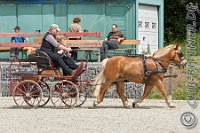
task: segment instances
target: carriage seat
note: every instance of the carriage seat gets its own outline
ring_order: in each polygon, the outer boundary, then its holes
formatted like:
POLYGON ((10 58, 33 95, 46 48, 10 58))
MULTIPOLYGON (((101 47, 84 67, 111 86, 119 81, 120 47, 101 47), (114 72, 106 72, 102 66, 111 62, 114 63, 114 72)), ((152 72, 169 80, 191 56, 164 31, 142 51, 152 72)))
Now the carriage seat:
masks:
POLYGON ((37 50, 34 56, 36 60, 38 68, 50 69, 55 68, 59 68, 59 66, 57 64, 53 63, 52 59, 44 52, 39 50, 37 50))
MULTIPOLYGON (((53 63, 51 59, 45 52, 38 50, 37 50, 34 56, 36 60, 38 68, 38 69, 53 70, 51 69, 55 70, 58 70, 60 68, 57 64, 53 63)), ((82 62, 81 62, 78 68, 73 71, 71 76, 63 76, 65 77, 69 77, 71 79, 75 79, 80 75, 86 70, 86 63, 82 62)))

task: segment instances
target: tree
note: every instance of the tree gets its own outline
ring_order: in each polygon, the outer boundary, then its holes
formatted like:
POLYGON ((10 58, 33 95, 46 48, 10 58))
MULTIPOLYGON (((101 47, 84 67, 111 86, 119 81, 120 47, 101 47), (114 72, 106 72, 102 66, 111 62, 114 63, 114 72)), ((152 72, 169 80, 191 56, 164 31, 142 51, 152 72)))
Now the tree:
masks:
MULTIPOLYGON (((197 6, 197 8, 199 4, 200 6, 200 1, 198 0, 178 0, 174 1, 170 0, 165 0, 164 5, 165 3, 165 7, 164 11, 165 13, 164 17, 165 21, 164 23, 165 27, 164 37, 165 35, 165 41, 168 43, 173 40, 178 39, 185 39, 186 37, 186 28, 187 24, 186 17, 187 10, 186 9, 186 5, 190 3, 191 2, 197 6)), ((195 12, 197 17, 196 23, 197 21, 197 29, 199 29, 200 25, 199 9, 195 12)))

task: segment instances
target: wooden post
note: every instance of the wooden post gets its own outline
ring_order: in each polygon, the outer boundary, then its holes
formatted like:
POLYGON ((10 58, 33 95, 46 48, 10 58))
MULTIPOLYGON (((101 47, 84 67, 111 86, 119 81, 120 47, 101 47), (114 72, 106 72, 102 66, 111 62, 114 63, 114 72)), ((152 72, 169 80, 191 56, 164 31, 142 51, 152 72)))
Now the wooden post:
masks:
MULTIPOLYGON (((168 97, 170 102, 172 99, 172 88, 171 84, 172 80, 172 77, 170 76, 168 80, 168 97)), ((169 66, 168 75, 171 75, 172 75, 173 71, 173 67, 171 65, 169 66)))
POLYGON ((2 97, 2 90, 3 92, 2 86, 2 82, 1 78, 2 76, 2 72, 1 74, 2 70, 1 65, 0 66, 0 97, 2 97))

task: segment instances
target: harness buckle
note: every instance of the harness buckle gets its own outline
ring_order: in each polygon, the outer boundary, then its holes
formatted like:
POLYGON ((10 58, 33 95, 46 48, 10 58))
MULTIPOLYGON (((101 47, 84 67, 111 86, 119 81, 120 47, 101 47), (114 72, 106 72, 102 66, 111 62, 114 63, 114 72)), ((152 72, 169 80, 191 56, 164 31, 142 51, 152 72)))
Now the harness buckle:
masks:
POLYGON ((152 73, 150 71, 146 71, 146 75, 148 76, 152 73))

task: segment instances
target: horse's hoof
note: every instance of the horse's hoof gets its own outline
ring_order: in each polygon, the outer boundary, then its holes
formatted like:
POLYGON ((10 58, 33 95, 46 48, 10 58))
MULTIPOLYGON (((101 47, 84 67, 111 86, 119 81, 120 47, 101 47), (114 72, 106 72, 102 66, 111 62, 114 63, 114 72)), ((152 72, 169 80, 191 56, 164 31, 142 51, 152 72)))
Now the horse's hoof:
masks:
POLYGON ((175 105, 171 105, 168 107, 172 108, 176 108, 176 106, 175 105))
POLYGON ((169 108, 176 108, 176 106, 170 103, 168 105, 169 108))
POLYGON ((93 107, 97 107, 98 104, 95 100, 93 103, 93 107))
POLYGON ((127 100, 124 104, 124 107, 127 109, 131 109, 132 107, 127 100))
POLYGON ((133 102, 132 105, 133 108, 136 108, 136 103, 133 102))
POLYGON ((128 106, 124 108, 128 109, 132 109, 132 107, 130 106, 128 106))

